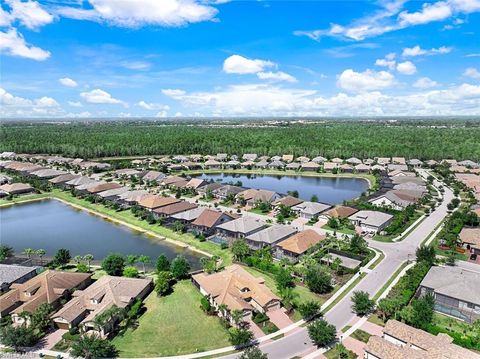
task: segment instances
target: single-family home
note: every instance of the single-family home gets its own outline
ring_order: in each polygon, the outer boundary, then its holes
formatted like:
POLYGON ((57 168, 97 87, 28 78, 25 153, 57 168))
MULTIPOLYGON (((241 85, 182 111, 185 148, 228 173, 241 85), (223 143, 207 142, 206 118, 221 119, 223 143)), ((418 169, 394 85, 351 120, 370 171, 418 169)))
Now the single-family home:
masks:
POLYGON ((51 179, 60 175, 66 174, 68 172, 64 171, 55 169, 48 168, 44 168, 46 169, 41 169, 30 173, 31 176, 34 176, 43 179, 51 179))
POLYGON ((292 262, 297 262, 300 257, 307 252, 308 249, 320 242, 326 238, 326 236, 319 233, 312 229, 308 229, 303 231, 302 231, 295 234, 286 239, 275 244, 274 249, 274 256, 278 259, 286 258, 292 262))
POLYGON ((241 168, 247 169, 251 169, 255 166, 255 162, 251 161, 245 161, 240 164, 241 168))
POLYGON ((200 233, 206 236, 212 235, 214 233, 217 226, 225 223, 234 219, 236 217, 233 215, 228 213, 210 209, 206 209, 191 223, 191 227, 194 232, 200 233))
POLYGON ((113 171, 113 177, 122 178, 130 178, 134 176, 138 176, 142 173, 139 170, 135 169, 125 168, 121 168, 123 169, 120 169, 113 171))
POLYGON ((390 319, 382 329, 382 336, 373 335, 369 337, 367 344, 364 350, 364 354, 363 358, 368 359, 436 359, 440 358, 447 359, 480 359, 480 355, 457 345, 453 343, 453 338, 446 334, 442 333, 434 335, 422 330, 415 328, 396 320, 390 319))
POLYGON ((268 168, 273 169, 283 169, 285 166, 285 162, 284 162, 280 160, 274 160, 276 161, 272 161, 268 164, 268 168))
POLYGON ((96 183, 96 181, 86 176, 80 176, 72 179, 65 183, 64 188, 70 189, 78 187, 83 185, 96 183))
POLYGON ((433 167, 439 164, 438 163, 436 160, 434 160, 430 159, 432 160, 427 160, 426 163, 429 167, 433 167))
POLYGON ((480 166, 479 164, 473 161, 469 160, 465 160, 458 162, 458 165, 464 166, 468 168, 479 168, 480 166))
POLYGON ((226 200, 229 198, 235 199, 236 195, 244 191, 246 189, 245 188, 237 186, 231 185, 224 185, 212 191, 213 195, 217 198, 221 200, 226 200))
POLYGON ((117 199, 115 201, 122 206, 122 207, 127 208, 138 203, 141 199, 151 195, 145 190, 130 190, 119 195, 117 199))
POLYGON ((200 178, 192 178, 186 183, 185 187, 190 189, 197 190, 198 188, 203 186, 207 184, 207 183, 204 179, 200 178))
POLYGON ((257 158, 257 154, 243 154, 242 159, 245 161, 255 161, 257 158))
POLYGON ((120 195, 129 191, 128 187, 120 187, 108 190, 107 190, 97 193, 97 196, 104 199, 108 201, 116 201, 120 195))
POLYGON ((361 164, 362 164, 362 160, 359 159, 355 157, 350 157, 352 158, 348 158, 345 162, 348 164, 355 166, 361 164))
POLYGON ((358 209, 351 207, 339 205, 338 205, 321 214, 321 218, 327 219, 327 220, 331 218, 345 218, 349 217, 355 213, 358 212, 358 209))
POLYGON ((362 164, 359 164, 354 167, 355 171, 355 172, 362 173, 367 173, 371 171, 371 166, 366 164, 360 163, 362 164))
POLYGON ((217 161, 225 162, 227 160, 228 156, 226 153, 217 153, 216 158, 217 161))
POLYGON ((183 155, 177 155, 173 157, 172 158, 173 161, 179 163, 186 162, 190 159, 187 156, 183 155))
POLYGON ((327 159, 326 158, 321 156, 316 156, 318 157, 314 157, 311 161, 316 163, 321 164, 327 161, 327 159))
POLYGON ((95 282, 84 290, 77 290, 72 295, 73 298, 69 301, 58 311, 50 316, 56 327, 62 329, 71 329, 75 327, 81 327, 83 332, 91 333, 95 332, 102 337, 106 337, 113 330, 115 325, 120 318, 113 317, 99 327, 95 321, 96 318, 114 307, 127 310, 136 300, 142 300, 149 294, 153 286, 152 279, 116 277, 107 275, 101 277, 95 282))
POLYGON ((300 156, 296 158, 296 161, 300 163, 305 163, 310 161, 310 158, 309 158, 305 156, 300 156))
POLYGON ((200 206, 195 208, 181 212, 173 214, 169 217, 174 221, 178 221, 184 224, 190 224, 201 215, 206 208, 207 207, 205 207, 200 206))
POLYGON ((389 208, 401 211, 410 205, 414 205, 418 202, 419 198, 417 196, 413 196, 408 193, 401 190, 391 190, 381 195, 371 199, 368 202, 375 206, 389 208))
POLYGON ((203 186, 197 187, 197 193, 200 195, 205 196, 210 193, 213 194, 213 190, 214 191, 224 186, 224 184, 216 182, 213 182, 205 184, 203 186))
POLYGON ((238 193, 236 196, 236 199, 237 203, 242 203, 243 201, 246 203, 247 203, 252 200, 255 196, 257 194, 258 190, 250 188, 238 193))
POLYGON ((470 250, 470 252, 475 254, 480 255, 480 227, 463 227, 459 235, 459 240, 462 242, 463 246, 470 250))
POLYGON ((341 164, 343 163, 343 159, 336 157, 334 158, 332 158, 331 161, 332 163, 341 164))
POLYGON ((321 166, 317 163, 312 161, 308 162, 303 162, 301 165, 301 169, 304 171, 315 172, 319 170, 321 166))
POLYGON ((155 195, 149 195, 144 197, 143 197, 138 201, 138 205, 152 211, 157 208, 158 208, 176 203, 180 202, 180 199, 168 196, 166 197, 155 195))
POLYGON ((388 164, 387 166, 387 170, 390 172, 396 170, 404 171, 408 171, 408 166, 404 164, 388 164))
POLYGON ((19 284, 23 283, 33 277, 37 274, 38 267, 31 267, 18 265, 14 265, 0 264, 0 293, 6 291, 13 284, 19 284))
POLYGON ((294 157, 294 155, 290 154, 285 154, 283 155, 282 156, 282 161, 283 161, 288 163, 293 161, 294 157))
POLYGON ((91 274, 55 271, 45 271, 20 284, 12 284, 9 291, 0 296, 0 317, 9 314, 12 316, 12 321, 19 324, 24 323, 25 319, 20 315, 25 311, 32 313, 42 304, 46 303, 55 308, 61 305, 61 299, 65 298, 74 289, 82 289, 90 283, 91 274))
POLYGON ((282 197, 274 202, 272 204, 274 208, 278 208, 280 206, 284 206, 290 208, 300 204, 304 202, 304 201, 298 198, 288 195, 284 197, 282 197))
POLYGON ((323 165, 323 169, 326 171, 330 171, 330 172, 338 169, 339 165, 338 163, 330 162, 324 162, 323 165))
POLYGON ((104 183, 97 183, 99 184, 93 186, 89 186, 86 190, 87 193, 91 194, 95 194, 95 195, 105 191, 122 188, 122 187, 123 186, 118 183, 114 182, 108 182, 104 183))
POLYGON ((390 225, 393 219, 393 216, 389 214, 377 211, 365 210, 361 210, 348 217, 352 224, 361 228, 361 230, 367 232, 372 233, 376 233, 380 232, 384 229, 389 225, 390 225))
POLYGON ((8 184, 9 183, 0 186, 0 197, 2 192, 4 196, 9 195, 22 195, 35 192, 35 190, 30 184, 26 183, 12 183, 8 184))
POLYGON ((313 218, 320 215, 324 212, 333 207, 331 206, 333 205, 317 202, 306 201, 296 205, 292 207, 293 211, 298 214, 299 217, 309 219, 313 218))
POLYGON ((353 173, 354 171, 354 167, 351 165, 344 163, 346 164, 341 164, 339 167, 339 168, 342 172, 349 173, 353 173))
POLYGON ((167 176, 163 173, 158 171, 157 171, 152 170, 148 171, 143 175, 142 180, 146 182, 157 182, 166 177, 167 176))
POLYGON ((379 157, 375 158, 377 164, 384 166, 389 165, 387 164, 391 163, 391 159, 390 158, 382 157, 379 157))
POLYGON ((227 162, 226 161, 225 166, 227 168, 236 169, 240 167, 240 162, 237 160, 231 160, 227 162))
POLYGON ((417 159, 411 159, 407 161, 407 164, 412 167, 415 168, 420 168, 423 164, 423 162, 421 160, 417 159))
POLYGON ((430 292, 435 297, 435 311, 448 315, 467 322, 472 323, 476 320, 480 319, 480 272, 471 271, 458 266, 434 266, 429 271, 422 281, 418 289, 416 294, 421 297, 430 292))
POLYGON ((267 190, 262 189, 258 189, 253 198, 249 200, 247 200, 247 204, 251 206, 253 206, 260 202, 271 203, 272 203, 281 198, 281 195, 275 192, 267 190))
POLYGON ((154 217, 158 218, 162 218, 169 217, 172 215, 193 209, 198 207, 198 205, 197 204, 185 201, 181 201, 174 203, 164 206, 163 206, 153 209, 153 213, 154 217))
POLYGON ((266 169, 269 164, 269 162, 265 160, 261 160, 256 163, 255 163, 254 167, 257 168, 262 169, 266 169))
POLYGON ((224 238, 229 241, 233 241, 236 239, 244 238, 252 234, 261 230, 266 227, 266 223, 259 219, 249 216, 242 216, 242 217, 226 222, 222 224, 218 225, 216 229, 219 236, 224 238))
POLYGON ((4 175, 0 175, 0 185, 6 184, 11 182, 11 177, 4 175))
POLYGON ((405 165, 406 163, 406 159, 403 157, 392 157, 392 163, 395 164, 405 165))
POLYGON ((239 265, 235 264, 225 268, 223 271, 211 274, 203 272, 192 276, 192 281, 199 289, 202 294, 207 297, 214 308, 218 309, 221 305, 225 305, 229 309, 225 312, 219 310, 219 315, 227 317, 226 319, 232 321, 230 315, 232 311, 242 311, 242 320, 248 320, 252 318, 254 312, 266 313, 272 310, 279 309, 281 304, 279 298, 265 285, 263 277, 255 277, 249 273, 239 265))
POLYGON ((281 225, 275 224, 245 237, 246 242, 252 250, 257 250, 267 246, 272 246, 277 243, 289 237, 298 231, 293 227, 288 225, 281 225))
POLYGON ((65 188, 66 187, 66 183, 76 178, 80 177, 80 175, 73 174, 69 173, 65 174, 63 174, 53 178, 49 179, 48 182, 52 184, 61 188, 65 188))
POLYGON ((292 162, 288 163, 285 167, 286 170, 292 170, 296 171, 300 169, 301 165, 300 163, 296 162, 292 162))
POLYGON ((222 165, 222 163, 216 160, 207 160, 204 164, 204 168, 207 169, 220 169, 222 165))

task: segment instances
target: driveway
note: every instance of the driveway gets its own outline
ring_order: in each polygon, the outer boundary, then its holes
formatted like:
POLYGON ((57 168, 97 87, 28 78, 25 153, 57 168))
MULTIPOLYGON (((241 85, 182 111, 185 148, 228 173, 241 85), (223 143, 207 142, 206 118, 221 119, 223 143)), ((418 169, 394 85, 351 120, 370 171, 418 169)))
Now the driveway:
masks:
POLYGON ((253 333, 255 338, 259 338, 266 335, 264 333, 261 329, 253 320, 249 320, 247 321, 249 328, 249 330, 253 333))
POLYGON ((268 317, 269 317, 271 322, 277 326, 280 330, 294 323, 292 321, 285 312, 285 308, 280 308, 278 309, 272 310, 267 312, 268 317))

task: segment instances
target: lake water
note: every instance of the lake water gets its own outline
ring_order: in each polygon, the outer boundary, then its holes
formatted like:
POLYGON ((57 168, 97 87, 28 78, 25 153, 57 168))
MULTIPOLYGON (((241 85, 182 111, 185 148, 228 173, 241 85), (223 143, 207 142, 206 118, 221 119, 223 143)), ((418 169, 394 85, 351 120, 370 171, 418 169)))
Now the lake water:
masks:
POLYGON ((111 222, 82 210, 77 209, 55 200, 47 200, 16 205, 0 209, 0 243, 13 247, 16 253, 20 254, 25 248, 44 249, 48 256, 53 256, 59 248, 69 249, 72 256, 78 255, 93 254, 96 260, 100 260, 110 253, 118 253, 126 255, 147 255, 151 257, 153 264, 159 255, 164 254, 171 260, 178 254, 184 254, 194 268, 200 268, 199 261, 202 255, 146 235, 122 225, 111 222))
POLYGON ((310 200, 313 195, 317 196, 320 202, 335 204, 341 204, 345 200, 350 200, 358 197, 369 189, 369 184, 365 179, 357 178, 333 177, 285 176, 264 175, 250 174, 237 174, 222 173, 218 174, 204 174, 197 176, 208 180, 212 180, 226 183, 240 181, 244 187, 269 190, 274 191, 281 194, 285 194, 289 191, 297 190, 301 199, 306 200, 310 200))

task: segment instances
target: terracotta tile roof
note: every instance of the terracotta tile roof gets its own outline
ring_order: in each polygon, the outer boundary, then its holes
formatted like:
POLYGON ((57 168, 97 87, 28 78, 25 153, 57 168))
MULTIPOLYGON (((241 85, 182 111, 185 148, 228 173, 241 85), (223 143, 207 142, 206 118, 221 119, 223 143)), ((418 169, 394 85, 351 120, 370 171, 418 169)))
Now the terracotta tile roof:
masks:
POLYGON ((302 254, 315 244, 325 239, 327 237, 318 233, 315 230, 309 229, 298 233, 283 241, 277 244, 281 248, 290 252, 298 254, 302 254))
POLYGON ((264 284, 263 278, 256 278, 249 273, 239 265, 235 264, 225 268, 222 272, 211 274, 201 273, 193 276, 193 280, 197 282, 215 301, 218 305, 222 304, 226 304, 230 310, 252 310, 254 309, 250 302, 250 298, 263 307, 274 301, 279 301, 279 298, 273 294, 271 290, 264 284))
POLYGON ((237 198, 241 197, 247 201, 253 198, 254 198, 258 191, 259 190, 253 189, 248 189, 246 190, 241 192, 237 194, 237 198))
POLYGON ((203 179, 199 178, 193 178, 189 180, 185 187, 190 188, 196 189, 197 188, 205 184, 206 183, 203 179))
POLYGON ((196 208, 199 205, 185 201, 181 201, 179 202, 175 203, 155 209, 152 211, 159 214, 170 215, 182 212, 196 208))
POLYGON ((358 210, 354 208, 345 206, 337 206, 326 212, 326 215, 330 217, 338 217, 342 218, 344 217, 348 217, 357 212, 358 212, 358 210))
POLYGON ((138 202, 139 205, 146 208, 152 209, 168 205, 175 203, 180 202, 180 200, 172 197, 165 197, 154 195, 150 195, 140 199, 138 202))
POLYGON ((85 323, 91 321, 100 314, 115 305, 120 308, 124 308, 131 304, 152 283, 152 279, 144 279, 116 277, 106 275, 100 278, 94 283, 84 290, 75 292, 75 297, 68 302, 64 307, 51 316, 53 320, 61 318, 71 323, 80 317, 83 317, 85 312, 90 313, 81 321, 85 323))
POLYGON ((162 179, 162 184, 165 185, 170 185, 176 182, 183 181, 185 181, 185 178, 177 176, 168 176, 162 179))
POLYGON ((283 197, 277 200, 272 204, 277 205, 283 205, 288 207, 292 207, 299 204, 303 203, 304 201, 298 198, 291 196, 285 196, 287 197, 283 197))
POLYGON ((54 271, 46 271, 22 284, 13 284, 10 291, 4 294, 0 298, 0 313, 17 303, 23 303, 12 312, 18 314, 24 311, 34 312, 42 303, 53 303, 63 296, 65 291, 74 289, 90 279, 91 274, 54 271))
POLYGON ((5 184, 0 186, 0 191, 3 191, 8 193, 12 192, 25 191, 29 190, 33 190, 33 188, 30 184, 24 183, 13 183, 11 184, 5 184))
POLYGON ((113 189, 121 188, 122 187, 120 184, 113 182, 107 182, 109 183, 104 183, 91 187, 90 187, 86 190, 90 193, 97 193, 113 189))
POLYGON ((463 228, 459 234, 459 238, 463 243, 467 243, 473 245, 478 248, 480 248, 480 227, 476 228, 463 228))
POLYGON ((63 174, 53 178, 49 180, 50 183, 55 184, 61 183, 65 183, 74 179, 80 177, 80 175, 78 175, 67 173, 69 174, 63 174))
MULTIPOLYGON (((224 213, 223 212, 209 209, 205 209, 192 223, 193 225, 210 228, 212 228, 217 222, 224 213)), ((227 213, 224 214, 228 215, 227 213)))

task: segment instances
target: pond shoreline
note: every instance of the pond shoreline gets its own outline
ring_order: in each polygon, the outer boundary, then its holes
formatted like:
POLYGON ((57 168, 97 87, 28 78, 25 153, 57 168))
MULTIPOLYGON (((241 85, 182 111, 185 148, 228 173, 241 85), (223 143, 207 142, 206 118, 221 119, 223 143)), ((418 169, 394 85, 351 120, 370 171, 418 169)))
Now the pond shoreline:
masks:
POLYGON ((153 237, 157 240, 169 243, 183 249, 187 249, 191 251, 205 256, 212 257, 212 254, 177 240, 162 236, 152 231, 146 230, 140 227, 112 217, 106 214, 85 207, 61 198, 56 197, 54 194, 48 194, 48 196, 28 199, 24 201, 8 204, 1 204, 0 208, 13 206, 17 204, 27 204, 33 202, 48 200, 55 200, 71 207, 85 212, 94 215, 112 223, 121 225, 128 228, 136 231, 147 236, 153 237))

